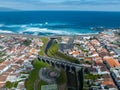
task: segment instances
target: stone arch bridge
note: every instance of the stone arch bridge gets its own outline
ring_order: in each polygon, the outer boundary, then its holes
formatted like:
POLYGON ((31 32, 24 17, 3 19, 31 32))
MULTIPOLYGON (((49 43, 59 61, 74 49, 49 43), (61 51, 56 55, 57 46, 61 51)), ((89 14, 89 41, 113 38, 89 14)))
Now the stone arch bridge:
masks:
POLYGON ((73 63, 66 61, 58 59, 51 58, 42 56, 38 56, 38 60, 42 62, 47 63, 52 66, 55 67, 59 68, 63 68, 66 72, 68 85, 68 90, 83 90, 84 77, 83 73, 84 75, 84 69, 83 71, 84 67, 82 65, 73 63))

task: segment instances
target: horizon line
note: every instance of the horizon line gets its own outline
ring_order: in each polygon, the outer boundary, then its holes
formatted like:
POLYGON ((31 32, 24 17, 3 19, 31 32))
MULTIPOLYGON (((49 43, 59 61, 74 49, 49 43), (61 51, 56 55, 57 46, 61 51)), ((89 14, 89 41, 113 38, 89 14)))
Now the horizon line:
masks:
POLYGON ((62 11, 71 12, 69 11, 74 12, 120 12, 120 11, 109 11, 105 10, 107 11, 101 10, 22 10, 16 9, 18 10, 8 11, 10 10, 6 11, 0 11, 1 12, 32 12, 36 11, 34 12, 41 11, 51 11, 49 12, 54 11, 61 12, 62 11))

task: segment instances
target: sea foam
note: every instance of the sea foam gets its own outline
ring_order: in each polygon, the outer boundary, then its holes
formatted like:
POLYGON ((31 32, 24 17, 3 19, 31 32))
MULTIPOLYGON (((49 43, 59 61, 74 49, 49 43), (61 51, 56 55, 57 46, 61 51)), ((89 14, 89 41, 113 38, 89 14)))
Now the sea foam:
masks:
POLYGON ((7 30, 0 30, 0 33, 14 33, 14 32, 7 30))
POLYGON ((67 27, 69 28, 63 27, 69 25, 68 23, 47 23, 45 26, 45 23, 30 23, 28 24, 17 24, 19 25, 15 24, 8 25, 4 24, 0 24, 0 33, 16 33, 25 34, 40 35, 76 35, 89 34, 96 33, 97 31, 95 33, 95 29, 94 31, 89 29, 90 30, 84 29, 77 29, 71 28, 67 27))
POLYGON ((54 30, 46 28, 36 28, 30 27, 25 30, 20 31, 20 33, 29 32, 34 32, 35 34, 38 33, 36 34, 41 33, 48 33, 60 35, 69 35, 73 33, 71 33, 66 31, 60 30, 54 30))

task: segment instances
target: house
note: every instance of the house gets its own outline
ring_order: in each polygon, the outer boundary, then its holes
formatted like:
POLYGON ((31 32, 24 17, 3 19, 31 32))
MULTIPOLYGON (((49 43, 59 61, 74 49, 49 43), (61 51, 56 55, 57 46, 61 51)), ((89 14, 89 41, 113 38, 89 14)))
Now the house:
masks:
POLYGON ((0 88, 2 88, 3 87, 5 83, 0 83, 0 88))
POLYGON ((88 36, 84 36, 86 37, 83 37, 83 39, 88 39, 88 40, 92 37, 88 36))
POLYGON ((92 55, 92 57, 95 57, 100 55, 96 52, 93 52, 92 55))
POLYGON ((19 79, 18 78, 17 74, 13 74, 15 75, 9 75, 6 80, 6 81, 15 82, 19 79))
POLYGON ((30 62, 26 60, 27 61, 24 61, 23 65, 25 69, 30 70, 34 69, 33 68, 33 65, 30 63, 32 62, 30 62))
POLYGON ((26 90, 24 85, 24 81, 22 81, 18 83, 17 90, 26 90))
POLYGON ((0 74, 1 74, 9 69, 11 67, 10 63, 9 65, 5 64, 1 64, 3 65, 0 65, 0 74))
POLYGON ((98 81, 101 82, 101 87, 102 89, 100 90, 118 90, 111 77, 110 74, 103 74, 101 80, 98 81))
POLYGON ((103 58, 106 62, 106 64, 109 69, 117 67, 120 67, 120 62, 119 64, 118 60, 114 59, 113 57, 107 56, 103 58))
POLYGON ((74 51, 72 53, 73 57, 75 57, 79 56, 80 52, 74 51))
POLYGON ((8 76, 3 75, 5 76, 0 76, 0 88, 1 88, 5 85, 7 77, 8 76))

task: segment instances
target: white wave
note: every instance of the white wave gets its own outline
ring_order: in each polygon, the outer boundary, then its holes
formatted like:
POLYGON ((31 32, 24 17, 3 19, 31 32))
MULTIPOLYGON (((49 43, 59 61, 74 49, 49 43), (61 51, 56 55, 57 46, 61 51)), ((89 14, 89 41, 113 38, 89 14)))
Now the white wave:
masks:
POLYGON ((36 33, 34 32, 41 33, 49 33, 61 35, 63 34, 64 35, 69 35, 73 33, 71 32, 60 30, 53 30, 45 28, 27 28, 26 30, 20 31, 20 33, 28 32, 32 32, 36 33))
POLYGON ((27 24, 17 25, 18 24, 9 25, 0 24, 0 28, 1 27, 4 25, 5 27, 12 28, 23 28, 35 26, 42 26, 44 24, 38 23, 34 24, 30 23, 31 24, 27 24))
POLYGON ((38 34, 40 33, 36 32, 32 35, 40 35, 38 34))
POLYGON ((28 26, 26 25, 21 25, 21 28, 26 28, 28 26))
POLYGON ((48 25, 48 22, 45 22, 45 25, 48 25))
POLYGON ((28 26, 27 24, 23 24, 21 25, 5 25, 5 27, 12 28, 24 28, 28 26))
POLYGON ((22 26, 20 25, 5 25, 5 27, 11 28, 20 27, 22 26))
POLYGON ((0 30, 0 33, 14 33, 12 31, 6 30, 0 30))
POLYGON ((27 25, 30 26, 42 26, 44 24, 40 23, 33 23, 35 24, 30 23, 30 24, 27 25))
POLYGON ((65 26, 63 25, 70 25, 67 23, 49 23, 48 26, 52 26, 61 25, 65 26))
POLYGON ((42 26, 44 24, 39 24, 37 25, 42 26))
POLYGON ((4 27, 3 26, 10 28, 21 28, 32 27, 36 27, 46 25, 50 26, 59 25, 67 25, 63 23, 50 23, 46 22, 44 23, 36 23, 24 24, 20 24, 22 25, 16 24, 8 25, 0 24, 0 27, 4 27))
POLYGON ((98 32, 94 33, 90 32, 92 33, 74 33, 74 35, 90 35, 95 34, 93 35, 98 34, 100 34, 98 32))
POLYGON ((3 27, 4 25, 5 24, 0 24, 0 27, 3 27))

